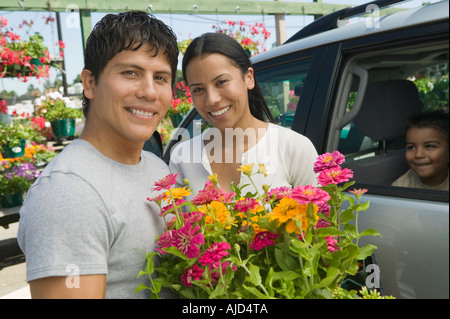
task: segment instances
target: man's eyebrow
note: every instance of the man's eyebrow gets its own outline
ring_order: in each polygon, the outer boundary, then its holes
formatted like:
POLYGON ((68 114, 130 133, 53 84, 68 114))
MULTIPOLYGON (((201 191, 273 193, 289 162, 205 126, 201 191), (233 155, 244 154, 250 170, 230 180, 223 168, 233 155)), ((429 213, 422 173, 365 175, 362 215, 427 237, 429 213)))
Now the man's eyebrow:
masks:
MULTIPOLYGON (((136 64, 130 63, 119 63, 115 66, 118 68, 134 68, 140 70, 146 70, 141 66, 136 64)), ((161 69, 163 70, 158 70, 154 72, 157 74, 167 74, 171 75, 172 74, 171 70, 167 70, 161 69)))

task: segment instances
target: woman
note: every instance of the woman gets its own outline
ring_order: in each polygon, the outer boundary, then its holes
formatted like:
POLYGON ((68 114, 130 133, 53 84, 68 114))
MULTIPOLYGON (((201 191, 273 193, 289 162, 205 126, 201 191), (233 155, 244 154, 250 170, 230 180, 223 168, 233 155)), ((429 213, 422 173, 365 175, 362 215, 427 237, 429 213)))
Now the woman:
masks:
POLYGON ((187 178, 195 194, 203 188, 209 175, 217 174, 219 186, 228 193, 231 189, 231 183, 237 186, 247 185, 242 189, 242 194, 256 191, 246 176, 238 170, 241 165, 254 163, 253 171, 264 170, 259 164, 264 164, 267 174, 258 174, 252 177, 260 193, 264 184, 274 187, 286 186, 291 187, 310 184, 316 185, 316 177, 313 171, 313 164, 318 154, 309 139, 289 129, 271 123, 273 119, 254 76, 254 71, 247 55, 239 43, 227 35, 215 33, 207 33, 193 40, 187 49, 182 62, 184 79, 189 86, 194 104, 200 115, 213 126, 199 136, 177 145, 172 152, 169 167, 173 173, 179 173, 179 184, 184 185, 183 180, 187 178))

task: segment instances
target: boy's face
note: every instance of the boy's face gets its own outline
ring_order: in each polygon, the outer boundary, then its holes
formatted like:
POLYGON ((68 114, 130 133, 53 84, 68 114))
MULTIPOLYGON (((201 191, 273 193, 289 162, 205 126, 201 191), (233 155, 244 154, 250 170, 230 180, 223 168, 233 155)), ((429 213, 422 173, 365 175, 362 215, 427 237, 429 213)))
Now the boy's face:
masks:
POLYGON ((86 125, 90 125, 85 138, 99 148, 105 148, 100 150, 107 154, 109 149, 123 149, 132 145, 143 147, 143 143, 151 137, 158 125, 164 117, 172 100, 172 74, 170 65, 166 56, 161 49, 156 57, 153 51, 149 51, 149 46, 144 46, 136 51, 128 50, 121 51, 108 62, 96 82, 89 70, 83 70, 87 79, 83 81, 85 96, 90 99, 90 108, 86 125))
POLYGON ((444 133, 437 129, 429 127, 425 127, 423 128, 412 128, 407 131, 406 136, 406 159, 409 165, 417 174, 425 185, 432 186, 436 186, 444 182, 447 177, 449 158, 449 148, 444 133))

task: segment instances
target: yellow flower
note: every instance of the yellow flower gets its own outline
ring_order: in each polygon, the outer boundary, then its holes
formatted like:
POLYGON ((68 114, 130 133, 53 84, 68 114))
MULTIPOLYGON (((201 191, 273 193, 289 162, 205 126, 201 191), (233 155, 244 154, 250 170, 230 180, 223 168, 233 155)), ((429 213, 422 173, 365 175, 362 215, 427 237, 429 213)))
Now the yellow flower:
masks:
POLYGON ((186 190, 186 186, 182 188, 173 188, 169 190, 168 189, 165 193, 164 201, 165 200, 168 202, 172 199, 171 194, 172 192, 172 195, 175 200, 183 198, 183 197, 191 195, 191 191, 187 189, 186 190))
POLYGON ((265 176, 263 177, 267 177, 267 169, 263 163, 257 165, 259 165, 259 168, 258 173, 261 173, 265 176))
POLYGON ((239 169, 236 170, 243 172, 244 175, 250 176, 252 174, 252 170, 254 165, 254 163, 250 164, 241 165, 239 169))
POLYGON ((209 176, 208 177, 209 180, 215 185, 217 185, 218 181, 218 177, 216 173, 214 174, 213 174, 209 176))
MULTIPOLYGON (((309 225, 307 217, 308 204, 299 204, 296 200, 286 197, 281 199, 279 204, 274 208, 272 212, 267 214, 270 221, 276 220, 279 227, 282 224, 286 223, 286 231, 290 233, 294 233, 299 234, 300 230, 296 223, 297 221, 301 221, 301 230, 306 231, 309 225)), ((316 205, 313 205, 315 218, 316 222, 319 219, 317 214, 318 208, 316 205)))
POLYGON ((213 201, 208 204, 198 208, 202 213, 206 214, 205 220, 207 224, 215 224, 216 221, 220 222, 226 229, 230 229, 234 223, 234 219, 223 203, 218 201, 213 201))

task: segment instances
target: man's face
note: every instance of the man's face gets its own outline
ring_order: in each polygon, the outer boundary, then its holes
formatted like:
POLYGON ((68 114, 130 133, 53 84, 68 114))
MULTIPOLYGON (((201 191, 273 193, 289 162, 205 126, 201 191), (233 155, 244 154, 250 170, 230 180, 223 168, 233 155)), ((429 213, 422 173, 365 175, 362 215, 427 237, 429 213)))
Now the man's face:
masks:
POLYGON ((87 124, 88 128, 84 137, 102 151, 101 147, 112 148, 130 144, 142 146, 144 142, 151 137, 159 123, 164 118, 172 99, 172 74, 170 65, 164 53, 160 51, 156 57, 153 51, 149 51, 149 46, 144 46, 135 51, 125 50, 120 52, 106 64, 97 81, 95 81, 87 69, 82 72, 88 72, 88 82, 84 89, 86 97, 90 99, 90 106, 87 124))

